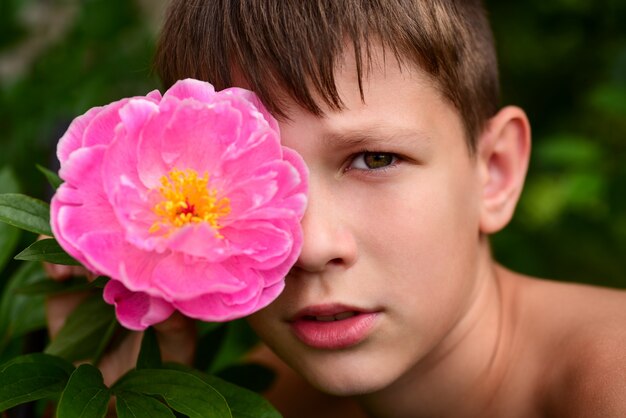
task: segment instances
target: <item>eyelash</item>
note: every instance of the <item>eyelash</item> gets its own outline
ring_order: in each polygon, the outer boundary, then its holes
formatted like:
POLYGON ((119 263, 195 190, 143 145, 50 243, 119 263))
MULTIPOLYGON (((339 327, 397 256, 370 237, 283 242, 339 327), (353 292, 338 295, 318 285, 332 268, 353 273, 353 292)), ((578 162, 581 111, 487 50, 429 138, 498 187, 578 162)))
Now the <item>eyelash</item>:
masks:
MULTIPOLYGON (((344 171, 356 170, 367 173, 376 172, 384 172, 394 167, 398 164, 401 159, 399 155, 391 152, 381 151, 373 151, 365 150, 360 152, 359 152, 352 155, 344 171), (369 155, 372 156, 387 156, 391 157, 391 161, 389 164, 382 167, 374 168, 364 167, 366 168, 360 168, 354 167, 354 163, 359 159, 363 159, 369 155)), ((362 165, 367 166, 367 165, 363 160, 362 165)))

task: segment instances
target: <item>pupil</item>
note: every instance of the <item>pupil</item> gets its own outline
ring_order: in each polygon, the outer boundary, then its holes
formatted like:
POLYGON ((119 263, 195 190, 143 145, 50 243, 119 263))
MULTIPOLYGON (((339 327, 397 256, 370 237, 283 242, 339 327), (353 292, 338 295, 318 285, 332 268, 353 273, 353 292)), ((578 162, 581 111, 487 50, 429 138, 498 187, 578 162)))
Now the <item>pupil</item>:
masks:
POLYGON ((364 156, 364 161, 368 168, 372 169, 381 168, 390 165, 392 162, 392 155, 388 153, 366 153, 364 156))

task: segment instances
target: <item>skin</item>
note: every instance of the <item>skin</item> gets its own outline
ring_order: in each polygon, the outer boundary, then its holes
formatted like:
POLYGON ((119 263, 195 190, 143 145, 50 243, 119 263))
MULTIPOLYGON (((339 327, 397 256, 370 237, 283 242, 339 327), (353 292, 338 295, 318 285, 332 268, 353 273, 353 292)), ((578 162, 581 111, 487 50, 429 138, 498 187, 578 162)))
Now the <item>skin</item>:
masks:
MULTIPOLYGON (((456 110, 440 94, 431 80, 417 68, 382 59, 381 50, 374 50, 374 64, 364 80, 364 101, 359 95, 355 65, 349 53, 337 68, 336 82, 346 108, 317 117, 294 105, 288 108, 289 119, 280 123, 282 143, 301 153, 310 170, 309 204, 303 222, 304 246, 297 263, 287 277, 285 291, 269 307, 251 316, 249 322, 276 356, 263 347, 249 357, 277 368, 279 380, 267 395, 286 418, 333 417, 607 417, 626 416, 626 296, 620 291, 547 281, 523 276, 501 267, 492 259, 487 236, 503 228, 510 221, 523 186, 530 152, 530 127, 522 109, 507 106, 490 119, 479 136, 477 153, 471 155, 465 143, 463 124, 456 110), (336 302, 378 312, 373 329, 357 346, 333 350, 312 348, 298 340, 290 329, 289 320, 303 307, 336 302), (367 165, 377 159, 383 166, 367 165)), ((157 326, 160 342, 173 359, 188 363, 194 347, 193 324, 178 317, 157 326), (188 353, 178 352, 176 347, 191 347, 188 353)), ((107 379, 112 382, 117 373, 135 364, 125 359, 125 353, 112 353, 107 359, 115 366, 107 379)), ((51 312, 51 323, 66 314, 51 312)))
MULTIPOLYGON (((288 120, 281 124, 281 141, 301 154, 311 170, 309 204, 303 223, 305 245, 298 261, 287 278, 285 291, 267 308, 251 316, 250 323, 267 345, 310 384, 328 394, 353 397, 371 417, 439 417, 626 416, 625 349, 613 340, 624 341, 625 297, 622 292, 541 281, 519 275, 500 267, 491 257, 487 235, 502 229, 511 218, 524 182, 530 150, 530 127, 522 109, 505 107, 487 123, 479 138, 477 155, 471 155, 465 145, 462 121, 454 108, 442 97, 431 80, 419 70, 382 57, 378 49, 373 68, 366 78, 364 101, 359 96, 354 62, 348 53, 335 77, 346 108, 317 117, 293 105, 288 120), (337 303, 379 312, 372 332, 358 345, 339 350, 315 349, 301 342, 290 329, 289 320, 306 306, 337 303), (374 152, 389 163, 382 168, 372 168, 364 151, 374 152), (597 380, 601 390, 588 383, 597 380)), ((294 407, 294 417, 308 409, 294 407)))

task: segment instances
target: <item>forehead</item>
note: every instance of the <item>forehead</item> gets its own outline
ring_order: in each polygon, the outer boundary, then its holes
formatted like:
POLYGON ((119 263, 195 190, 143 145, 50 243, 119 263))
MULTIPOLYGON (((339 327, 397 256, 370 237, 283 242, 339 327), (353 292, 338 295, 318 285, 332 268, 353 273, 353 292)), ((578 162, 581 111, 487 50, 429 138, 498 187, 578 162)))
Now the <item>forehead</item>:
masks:
POLYGON ((443 97, 432 78, 428 74, 412 65, 399 62, 393 54, 387 52, 381 47, 372 47, 370 64, 364 70, 360 85, 354 53, 349 48, 344 52, 341 62, 336 64, 335 79, 338 92, 344 105, 343 109, 332 109, 322 104, 323 115, 317 116, 299 106, 293 101, 286 100, 285 112, 288 118, 280 119, 282 135, 288 146, 294 146, 293 142, 312 135, 317 136, 323 145, 357 144, 368 140, 372 137, 387 137, 401 140, 412 137, 427 139, 436 137, 441 127, 452 128, 462 140, 463 134, 462 121, 456 109, 443 97))

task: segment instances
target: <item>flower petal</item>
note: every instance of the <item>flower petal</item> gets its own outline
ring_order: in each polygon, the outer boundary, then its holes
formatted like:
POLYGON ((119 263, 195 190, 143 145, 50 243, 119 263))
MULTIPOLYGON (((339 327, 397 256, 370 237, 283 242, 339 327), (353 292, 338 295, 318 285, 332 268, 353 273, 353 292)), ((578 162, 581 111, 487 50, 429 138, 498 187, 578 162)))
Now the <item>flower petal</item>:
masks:
POLYGON ((258 288, 259 277, 250 280, 252 285, 235 294, 207 294, 191 300, 177 301, 173 302, 177 309, 187 316, 210 322, 215 322, 226 321, 241 318, 250 314, 266 306, 270 303, 280 294, 284 287, 284 280, 272 286, 263 289, 258 288))
POLYGON ((62 136, 57 145, 57 158, 63 164, 69 157, 72 152, 83 146, 83 138, 85 130, 91 121, 102 111, 103 107, 95 107, 90 109, 84 114, 75 118, 71 123, 64 135, 62 136))
POLYGON ((158 287, 164 298, 174 301, 191 299, 201 295, 219 292, 233 292, 241 289, 247 284, 239 278, 234 276, 222 264, 205 262, 177 253, 173 253, 162 259, 154 269, 152 280, 152 285, 158 287))
POLYGON ((183 227, 177 231, 168 239, 167 246, 170 250, 201 258, 204 262, 217 263, 223 261, 233 253, 227 240, 216 236, 217 231, 205 222, 198 224, 190 224, 183 227))
POLYGON ((121 324, 127 328, 133 330, 141 331, 152 325, 166 320, 175 310, 171 304, 162 299, 154 297, 142 292, 133 292, 127 289, 121 282, 112 279, 106 285, 103 293, 103 297, 106 302, 115 306, 116 315, 121 324))
POLYGON ((163 97, 164 100, 174 97, 181 100, 184 99, 194 99, 201 102, 210 103, 213 99, 215 95, 215 91, 212 85, 206 82, 188 78, 188 79, 179 80, 167 90, 163 97))

